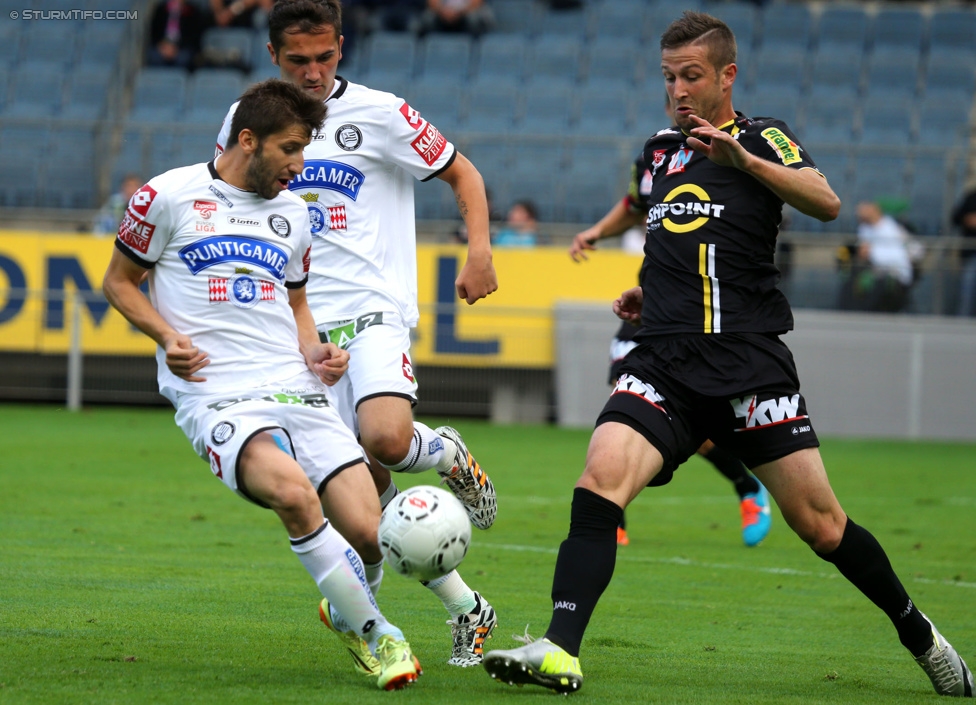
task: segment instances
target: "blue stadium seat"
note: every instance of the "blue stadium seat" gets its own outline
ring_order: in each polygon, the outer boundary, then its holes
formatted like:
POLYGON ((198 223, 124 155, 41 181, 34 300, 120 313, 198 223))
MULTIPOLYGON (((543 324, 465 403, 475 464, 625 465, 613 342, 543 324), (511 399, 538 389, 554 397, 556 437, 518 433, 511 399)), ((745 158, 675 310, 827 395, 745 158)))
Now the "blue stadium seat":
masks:
POLYGON ((658 39, 669 24, 680 17, 683 10, 696 8, 687 2, 682 2, 680 6, 661 2, 651 4, 645 12, 645 18, 643 36, 653 40, 656 49, 658 39))
POLYGON ((565 181, 562 209, 562 216, 565 221, 570 222, 591 224, 597 222, 622 197, 624 192, 615 188, 613 183, 587 172, 574 170, 565 181))
POLYGON ((873 201, 890 197, 907 197, 906 171, 907 159, 903 150, 896 150, 889 154, 878 153, 874 150, 866 150, 855 155, 853 187, 854 202, 873 201))
POLYGON ((867 59, 866 88, 869 93, 879 89, 883 91, 902 91, 915 94, 918 83, 920 57, 918 52, 911 49, 895 49, 890 48, 876 48, 867 59))
POLYGON ((836 98, 828 101, 812 101, 807 104, 804 118, 803 137, 804 141, 809 143, 848 144, 852 141, 854 120, 857 104, 854 97, 839 94, 836 98))
MULTIPOLYGON (((652 133, 647 133, 643 138, 635 141, 632 149, 624 155, 618 153, 616 145, 610 146, 604 143, 580 139, 570 144, 567 157, 567 165, 572 179, 577 179, 582 175, 588 180, 608 182, 621 189, 625 188, 625 182, 629 178, 631 165, 641 150, 646 139, 652 133)), ((623 190, 617 195, 622 197, 623 190)))
POLYGON ((876 52, 880 48, 894 48, 917 52, 921 50, 926 31, 926 17, 916 8, 882 7, 875 18, 873 28, 873 45, 876 52))
POLYGON ((799 116, 800 92, 798 87, 787 84, 780 86, 770 84, 765 86, 761 85, 750 95, 747 105, 750 117, 771 117, 784 121, 792 130, 797 130, 799 125, 799 116))
POLYGON ((771 47, 786 47, 806 51, 810 42, 811 34, 810 30, 812 23, 809 10, 806 4, 783 4, 770 4, 763 10, 761 47, 765 50, 771 47))
POLYGON ((579 115, 575 130, 580 133, 597 134, 625 134, 631 123, 631 113, 630 106, 632 97, 635 92, 633 88, 617 84, 602 82, 595 83, 591 81, 579 92, 579 115))
POLYGON ((575 119, 575 91, 569 86, 542 83, 528 86, 523 89, 523 115, 516 125, 520 131, 526 133, 540 134, 563 133, 569 130, 575 119))
MULTIPOLYGON (((269 42, 268 37, 268 33, 263 31, 254 32, 250 40, 251 44, 249 51, 252 71, 267 70, 273 70, 273 75, 268 77, 277 77, 281 74, 279 68, 272 63, 270 54, 267 46, 269 42)), ((340 64, 340 70, 345 61, 344 55, 340 64)), ((338 73, 342 73, 341 69, 338 73)))
POLYGON ((593 5, 590 10, 590 26, 595 38, 613 39, 619 41, 639 41, 642 37, 646 4, 640 0, 605 0, 604 2, 593 5))
POLYGON ((472 82, 467 89, 467 113, 465 117, 465 127, 469 132, 508 133, 513 129, 517 108, 517 99, 518 87, 514 81, 503 82, 500 78, 472 82))
POLYGON ((833 190, 843 198, 848 186, 850 178, 850 171, 849 146, 845 145, 841 146, 814 143, 805 140, 804 145, 819 170, 828 180, 833 190))
POLYGON ((89 120, 102 117, 106 108, 106 102, 110 78, 113 70, 109 65, 79 65, 67 76, 67 99, 61 116, 65 118, 89 120))
POLYGON ((216 130, 210 126, 187 126, 179 132, 173 135, 173 154, 175 159, 174 166, 184 166, 208 161, 212 159, 215 150, 216 130))
POLYGON ((494 15, 496 24, 495 29, 502 33, 515 33, 528 35, 534 32, 538 24, 539 14, 539 4, 532 2, 525 2, 525 0, 491 0, 490 5, 494 15))
MULTIPOLYGON (((245 85, 251 85, 272 78, 280 78, 280 69, 269 61, 265 62, 259 61, 246 76, 245 85)), ((338 75, 348 78, 340 71, 338 75)))
POLYGON ((862 50, 866 47, 868 38, 868 17, 862 8, 855 6, 832 6, 828 5, 821 16, 818 29, 818 44, 820 48, 840 46, 862 50))
POLYGON ((1 113, 6 102, 8 89, 9 79, 8 71, 5 65, 0 64, 0 111, 1 113))
POLYGON ((238 100, 244 89, 244 79, 238 71, 231 69, 200 69, 189 79, 186 100, 186 111, 183 117, 184 122, 212 125, 215 133, 231 105, 238 100))
POLYGON ((706 12, 724 21, 734 33, 739 51, 747 51, 753 44, 755 39, 762 35, 756 30, 759 26, 759 12, 754 4, 743 2, 717 2, 706 5, 706 12))
POLYGON ((848 89, 859 90, 863 55, 863 51, 859 48, 838 45, 834 47, 826 47, 814 54, 810 67, 809 77, 811 88, 818 86, 841 87, 848 89))
POLYGON ((371 84, 381 77, 407 82, 413 78, 416 55, 416 42, 410 34, 387 32, 377 32, 371 36, 367 49, 367 83, 371 84))
POLYGON ((587 79, 590 85, 600 82, 619 84, 630 86, 634 84, 640 62, 640 50, 637 44, 622 38, 614 39, 607 37, 599 37, 589 44, 587 67, 587 79))
POLYGON ((503 178, 505 173, 511 168, 509 152, 503 148, 503 144, 495 139, 487 139, 483 140, 473 139, 468 141, 460 151, 476 166, 481 173, 487 186, 491 188, 503 178))
POLYGON ((133 93, 132 108, 128 120, 135 122, 161 123, 173 121, 182 112, 185 100, 187 76, 184 72, 171 68, 145 68, 137 77, 133 93))
POLYGON ((918 154, 914 160, 911 178, 910 200, 911 206, 911 219, 921 233, 929 235, 938 234, 943 223, 947 203, 951 203, 949 178, 944 152, 939 150, 931 153, 918 154))
POLYGON ((35 21, 22 24, 28 25, 26 35, 22 41, 21 49, 23 60, 32 62, 43 61, 68 66, 74 62, 74 51, 78 33, 76 29, 83 22, 63 21, 35 21))
POLYGON ((456 86, 434 81, 436 82, 418 82, 412 87, 409 99, 410 105, 421 113, 428 120, 444 132, 450 132, 456 130, 461 123, 462 107, 461 94, 456 86))
POLYGON ((249 71, 252 64, 252 50, 255 32, 246 28, 224 27, 216 27, 204 32, 201 43, 201 54, 207 64, 231 67, 238 67, 249 71))
POLYGON ((47 62, 23 62, 13 73, 10 80, 8 98, 4 112, 6 116, 33 117, 50 117, 60 113, 63 93, 63 69, 61 65, 47 62))
POLYGON ((662 81, 658 86, 654 86, 637 91, 632 99, 633 107, 632 133, 639 140, 645 140, 656 132, 673 124, 673 118, 665 109, 665 101, 666 93, 662 81))
POLYGON ((869 95, 863 104, 862 123, 859 140, 862 144, 903 146, 912 142, 912 119, 913 101, 894 98, 889 94, 881 94, 877 96, 869 95))
POLYGON ((466 34, 435 34, 428 35, 423 44, 421 78, 426 81, 434 80, 456 86, 467 79, 470 71, 470 59, 472 51, 472 39, 466 34))
POLYGON ((964 145, 968 137, 969 121, 972 108, 972 98, 953 91, 944 92, 934 91, 927 94, 920 105, 918 140, 919 144, 936 146, 957 147, 964 145))
POLYGON ((574 37, 559 35, 543 35, 533 43, 533 50, 530 55, 525 76, 526 81, 549 83, 575 83, 579 77, 581 64, 581 42, 574 37))
POLYGON ((549 9, 538 17, 536 29, 542 36, 549 35, 566 37, 578 42, 582 41, 586 35, 588 28, 587 24, 588 16, 584 9, 563 9, 559 10, 549 9))
POLYGON ((769 86, 779 88, 788 86, 797 90, 804 86, 806 81, 806 60, 808 55, 805 50, 787 45, 766 45, 756 58, 752 81, 754 89, 759 90, 769 86))
POLYGON ((124 32, 124 23, 116 22, 95 22, 91 23, 85 23, 79 40, 81 44, 78 61, 79 65, 89 65, 93 64, 114 66, 119 58, 119 52, 124 32))
POLYGON ((4 21, 0 23, 0 64, 11 64, 17 61, 19 54, 20 41, 24 33, 19 23, 8 21, 4 21))
POLYGON ((938 47, 955 47, 970 50, 976 45, 976 12, 972 9, 949 8, 941 10, 937 8, 931 17, 929 29, 929 45, 932 50, 938 47))
POLYGON ((417 184, 414 192, 415 212, 417 218, 426 220, 449 219, 456 220, 459 216, 453 193, 448 184, 444 183, 439 179, 433 179, 429 182, 417 184))
POLYGON ((508 155, 507 161, 512 171, 536 171, 546 173, 553 177, 564 170, 565 162, 562 143, 546 137, 536 138, 531 137, 509 142, 506 148, 508 155))
POLYGON ((509 172, 494 188, 494 199, 502 212, 506 212, 514 202, 525 199, 531 200, 537 207, 540 222, 550 222, 554 220, 558 211, 558 191, 557 186, 561 180, 554 178, 554 174, 534 171, 517 171, 509 172))
POLYGON ((529 41, 525 36, 516 34, 490 34, 481 38, 475 74, 478 79, 491 78, 500 78, 504 80, 517 82, 521 80, 528 50, 529 41))
POLYGON ((923 85, 926 92, 932 91, 947 90, 955 91, 965 95, 972 96, 976 87, 976 53, 963 50, 937 52, 933 50, 929 57, 923 76, 923 85))

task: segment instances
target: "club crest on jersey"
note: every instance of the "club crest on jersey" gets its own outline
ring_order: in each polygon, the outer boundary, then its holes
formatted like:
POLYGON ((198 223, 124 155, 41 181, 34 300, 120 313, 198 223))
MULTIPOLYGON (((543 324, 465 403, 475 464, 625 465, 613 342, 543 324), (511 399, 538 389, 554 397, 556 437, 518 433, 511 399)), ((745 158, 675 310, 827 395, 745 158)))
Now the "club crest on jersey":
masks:
POLYGON ((310 221, 310 229, 313 236, 332 230, 345 231, 347 226, 345 205, 341 203, 323 207, 318 201, 319 193, 307 192, 299 196, 307 203, 310 221))
POLYGON ((214 201, 195 200, 193 206, 194 210, 198 211, 202 219, 209 220, 214 212, 217 210, 217 205, 214 201))
POLYGON ((360 147, 363 139, 362 134, 358 127, 352 124, 344 124, 338 128, 335 134, 335 141, 338 146, 345 151, 354 151, 360 147))
POLYGON ((241 236, 214 236, 199 240, 180 249, 178 254, 190 271, 194 275, 210 267, 223 263, 241 263, 265 270, 279 280, 283 280, 285 267, 288 261, 288 254, 283 250, 272 243, 259 239, 241 236))
POLYGON ((273 282, 254 278, 246 274, 238 274, 229 279, 214 277, 209 278, 208 285, 209 297, 211 304, 229 301, 239 308, 249 309, 254 307, 261 301, 275 302, 275 287, 273 282))
POLYGON ((222 445, 232 438, 236 430, 236 429, 233 423, 226 421, 222 421, 213 427, 211 435, 212 442, 216 445, 222 445))
POLYGON ((271 214, 267 220, 269 228, 277 235, 283 238, 287 238, 290 234, 291 230, 290 223, 285 217, 278 214, 271 214))
POLYGON ((684 172, 686 167, 690 160, 694 152, 689 148, 680 148, 671 158, 666 175, 684 172))
POLYGON ((304 168, 289 184, 289 190, 302 190, 314 188, 336 191, 355 201, 365 179, 365 174, 354 167, 332 160, 306 160, 304 168))

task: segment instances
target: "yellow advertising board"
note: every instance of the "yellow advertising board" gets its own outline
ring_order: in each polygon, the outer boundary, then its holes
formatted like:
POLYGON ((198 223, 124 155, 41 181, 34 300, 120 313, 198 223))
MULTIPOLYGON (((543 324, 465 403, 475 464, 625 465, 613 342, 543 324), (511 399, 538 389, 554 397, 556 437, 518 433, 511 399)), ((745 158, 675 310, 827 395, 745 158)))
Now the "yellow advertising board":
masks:
MULTIPOLYGON (((587 263, 574 263, 563 248, 495 249, 494 258, 500 290, 472 306, 458 299, 453 284, 465 260, 465 248, 451 245, 419 245, 418 250, 418 275, 421 322, 415 332, 412 353, 414 364, 459 366, 548 368, 553 365, 553 304, 565 300, 606 303, 607 307, 622 290, 635 284, 641 258, 613 250, 594 252, 587 263)), ((156 347, 109 306, 100 293, 101 280, 114 246, 112 239, 88 236, 4 231, 0 235, 0 351, 66 352, 69 345, 73 301, 81 298, 81 339, 84 352, 96 354, 151 355, 156 347)))

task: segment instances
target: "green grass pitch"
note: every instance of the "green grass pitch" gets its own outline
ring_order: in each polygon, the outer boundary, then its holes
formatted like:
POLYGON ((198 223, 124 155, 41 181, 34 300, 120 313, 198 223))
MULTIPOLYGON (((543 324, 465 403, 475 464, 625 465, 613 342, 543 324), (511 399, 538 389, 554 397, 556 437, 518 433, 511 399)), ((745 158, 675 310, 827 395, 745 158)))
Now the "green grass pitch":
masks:
MULTIPOLYGON (((483 670, 447 667, 450 638, 446 611, 425 589, 389 571, 378 597, 384 612, 404 629, 426 670, 418 685, 401 693, 384 693, 354 673, 349 658, 316 617, 317 590, 292 553, 277 518, 233 496, 195 455, 165 409, 92 408, 74 415, 51 406, 0 405, 0 703, 380 703, 538 702, 554 696, 541 689, 506 687, 491 680, 483 670)), ((937 702, 927 678, 901 647, 887 619, 795 537, 775 510, 772 534, 755 550, 741 546, 736 498, 727 482, 696 457, 664 488, 645 491, 627 512, 632 545, 619 549, 616 573, 594 616, 581 653, 585 687, 571 699, 594 703, 899 703, 937 702)), ((827 440, 821 448, 835 489, 848 514, 878 536, 910 593, 970 664, 976 667, 976 445, 827 440)), ((516 646, 510 635, 526 630, 539 637, 548 623, 550 585, 556 548, 567 532, 571 489, 581 470, 589 433, 547 427, 507 428, 456 419, 470 447, 496 483, 499 499, 498 523, 488 532, 476 532, 461 575, 493 603, 501 621, 488 649, 516 646)), ((434 476, 402 477, 401 485, 433 483, 434 476)))

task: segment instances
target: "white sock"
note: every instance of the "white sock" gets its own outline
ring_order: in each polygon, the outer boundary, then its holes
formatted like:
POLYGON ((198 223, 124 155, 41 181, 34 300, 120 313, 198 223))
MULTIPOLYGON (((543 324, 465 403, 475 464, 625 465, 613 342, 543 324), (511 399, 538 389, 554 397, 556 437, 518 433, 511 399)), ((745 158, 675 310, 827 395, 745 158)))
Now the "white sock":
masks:
POLYGON ((376 563, 364 563, 366 580, 375 599, 383 579, 383 559, 376 563))
POLYGON ((318 530, 304 537, 290 539, 292 548, 318 586, 322 594, 343 618, 345 629, 335 625, 343 631, 353 630, 365 639, 374 651, 378 638, 385 634, 392 634, 399 639, 403 638, 402 632, 386 620, 379 611, 366 579, 366 570, 360 557, 344 538, 326 521, 318 530))
POLYGON ((461 578, 455 569, 446 575, 423 584, 437 596, 454 619, 461 614, 467 614, 473 611, 477 603, 473 592, 461 578))
POLYGON ((392 478, 391 477, 390 484, 385 491, 381 494, 379 498, 381 506, 381 509, 385 509, 388 504, 400 493, 392 478))
POLYGON ((407 456, 397 464, 385 467, 393 472, 419 473, 436 467, 442 474, 450 473, 457 450, 456 444, 451 440, 441 436, 425 425, 415 421, 413 435, 407 456))

